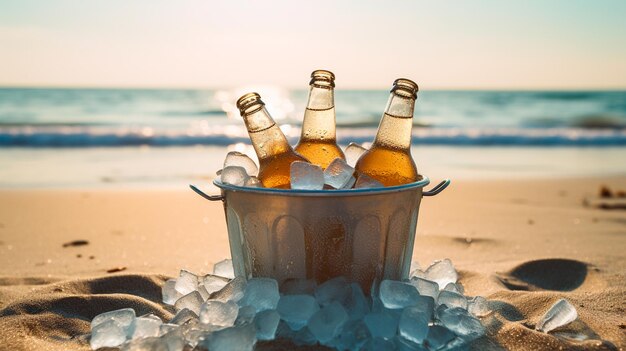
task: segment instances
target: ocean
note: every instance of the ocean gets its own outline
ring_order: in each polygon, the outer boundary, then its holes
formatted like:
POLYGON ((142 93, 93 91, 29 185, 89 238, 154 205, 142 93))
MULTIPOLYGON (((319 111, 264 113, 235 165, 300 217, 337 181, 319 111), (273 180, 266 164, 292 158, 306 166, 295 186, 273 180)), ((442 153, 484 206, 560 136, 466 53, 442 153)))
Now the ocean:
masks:
MULTIPOLYGON (((137 186, 178 187, 186 182, 210 180, 228 149, 251 153, 248 136, 234 104, 238 96, 248 91, 237 89, 205 90, 157 89, 71 89, 0 88, 0 187, 113 187, 137 186)), ((626 175, 626 91, 423 91, 418 94, 413 128, 413 155, 421 169, 431 169, 436 176, 470 178, 488 178, 549 176, 626 175)), ((367 145, 373 139, 389 93, 383 90, 338 90, 335 94, 338 142, 343 145, 353 142, 367 145)), ((293 144, 298 141, 300 124, 307 98, 307 90, 290 90, 273 87, 257 87, 269 111, 293 144)))

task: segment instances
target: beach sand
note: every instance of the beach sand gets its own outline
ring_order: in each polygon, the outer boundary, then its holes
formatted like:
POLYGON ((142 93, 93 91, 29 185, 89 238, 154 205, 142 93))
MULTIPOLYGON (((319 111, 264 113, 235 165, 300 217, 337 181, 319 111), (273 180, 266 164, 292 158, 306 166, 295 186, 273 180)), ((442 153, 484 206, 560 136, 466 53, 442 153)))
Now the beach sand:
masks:
MULTIPOLYGON (((495 181, 457 181, 437 197, 425 198, 421 205, 414 257, 423 268, 435 259, 450 258, 458 269, 466 294, 486 296, 494 313, 483 319, 489 334, 472 346, 476 350, 506 349, 513 350, 609 350, 626 348, 626 213, 618 204, 626 199, 605 201, 598 198, 598 190, 603 183, 613 189, 626 189, 626 177, 614 178, 495 181), (534 325, 550 306, 564 296, 578 309, 579 317, 575 322, 548 335, 534 331, 534 325), (597 208, 600 203, 608 204, 611 209, 597 208)), ((186 188, 179 191, 106 191, 102 190, 36 191, 10 190, 0 191, 0 350, 88 350, 89 321, 99 313, 125 307, 134 307, 138 314, 153 312, 163 318, 171 318, 171 309, 160 304, 160 284, 183 268, 198 273, 209 273, 214 263, 230 255, 222 204, 206 202, 186 188)))

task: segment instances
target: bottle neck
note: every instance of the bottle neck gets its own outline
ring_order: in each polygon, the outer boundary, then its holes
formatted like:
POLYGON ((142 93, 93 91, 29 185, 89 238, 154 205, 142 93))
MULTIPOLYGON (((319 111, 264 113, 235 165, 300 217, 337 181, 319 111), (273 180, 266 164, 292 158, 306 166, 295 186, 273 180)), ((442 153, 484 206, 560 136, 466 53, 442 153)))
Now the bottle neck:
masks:
POLYGON ((400 150, 404 150, 409 151, 411 144, 412 128, 415 99, 398 95, 392 92, 390 95, 386 108, 380 123, 374 145, 400 150))
POLYGON ((260 162, 266 159, 292 150, 286 137, 266 110, 263 105, 261 108, 243 117, 245 123, 254 148, 260 162))
POLYGON ((301 139, 334 142, 336 138, 335 125, 334 89, 330 88, 322 88, 315 86, 311 86, 309 97, 303 120, 301 139))
POLYGON ((307 109, 316 110, 327 110, 334 107, 334 89, 330 88, 322 88, 314 86, 311 86, 307 105, 307 109))

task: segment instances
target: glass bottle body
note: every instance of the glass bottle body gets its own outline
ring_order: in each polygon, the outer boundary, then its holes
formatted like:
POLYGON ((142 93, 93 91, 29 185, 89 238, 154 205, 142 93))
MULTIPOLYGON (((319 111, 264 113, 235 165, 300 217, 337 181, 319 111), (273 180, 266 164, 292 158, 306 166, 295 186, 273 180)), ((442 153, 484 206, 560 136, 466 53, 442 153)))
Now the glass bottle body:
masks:
POLYGON ((345 159, 345 155, 336 142, 335 108, 334 103, 334 76, 331 72, 323 70, 317 70, 312 73, 311 77, 309 97, 303 120, 301 136, 299 141, 294 150, 308 159, 311 163, 320 166, 323 170, 336 158, 340 158, 345 159))
POLYGON ((252 143, 259 161, 259 170, 258 177, 264 187, 271 188, 290 188, 290 167, 292 162, 297 161, 309 162, 305 158, 295 152, 289 144, 283 133, 271 117, 265 108, 258 94, 252 93, 242 96, 237 103, 243 117, 252 143))
POLYGON ((363 173, 379 181, 386 186, 392 186, 410 183, 421 179, 410 151, 414 104, 417 86, 414 82, 406 83, 408 87, 397 88, 398 80, 394 84, 385 112, 382 117, 375 140, 370 149, 363 154, 356 163, 357 172, 363 173))

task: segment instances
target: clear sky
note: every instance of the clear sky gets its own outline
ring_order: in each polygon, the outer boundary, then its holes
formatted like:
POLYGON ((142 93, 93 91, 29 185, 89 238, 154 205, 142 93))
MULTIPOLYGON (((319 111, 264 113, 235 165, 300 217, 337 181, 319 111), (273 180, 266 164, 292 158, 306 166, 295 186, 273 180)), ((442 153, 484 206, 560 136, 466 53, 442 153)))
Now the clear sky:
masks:
POLYGON ((288 87, 305 87, 312 69, 323 68, 336 72, 338 87, 375 88, 388 87, 394 78, 402 76, 416 80, 422 87, 433 88, 583 89, 626 88, 626 1, 537 0, 431 1, 279 1, 141 0, 1 0, 0 5, 0 85, 143 87, 230 87, 248 84, 270 84, 288 87))

